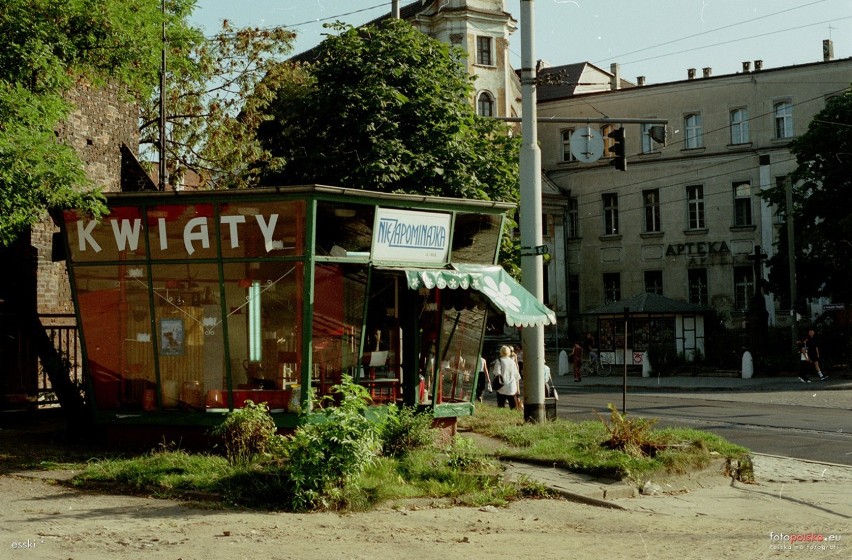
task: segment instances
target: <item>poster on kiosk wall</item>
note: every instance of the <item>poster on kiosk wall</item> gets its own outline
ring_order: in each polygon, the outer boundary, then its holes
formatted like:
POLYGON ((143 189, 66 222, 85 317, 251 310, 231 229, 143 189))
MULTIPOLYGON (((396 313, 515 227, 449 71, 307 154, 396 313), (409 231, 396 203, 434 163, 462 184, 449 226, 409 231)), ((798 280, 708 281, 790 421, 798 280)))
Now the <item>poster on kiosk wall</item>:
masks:
POLYGON ((447 213, 423 212, 395 209, 377 208, 373 233, 371 257, 373 262, 409 263, 421 265, 442 266, 447 262, 449 250, 451 215, 447 213))

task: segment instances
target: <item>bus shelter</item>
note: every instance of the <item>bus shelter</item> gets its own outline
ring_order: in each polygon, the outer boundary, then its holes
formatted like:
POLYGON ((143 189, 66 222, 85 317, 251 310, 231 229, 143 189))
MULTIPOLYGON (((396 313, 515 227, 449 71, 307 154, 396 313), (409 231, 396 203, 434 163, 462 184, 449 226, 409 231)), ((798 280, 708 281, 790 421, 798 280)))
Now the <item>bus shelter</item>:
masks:
POLYGON ((505 214, 514 206, 504 203, 377 193, 314 185, 236 191, 107 194, 108 214, 97 220, 70 210, 62 215, 68 266, 80 331, 87 392, 96 420, 112 424, 213 425, 222 421, 222 414, 251 402, 267 402, 279 428, 295 427, 303 409, 311 407, 347 375, 366 387, 375 404, 395 403, 428 407, 438 419, 472 414, 479 360, 488 313, 501 312, 510 325, 555 324, 555 316, 496 264, 505 214))

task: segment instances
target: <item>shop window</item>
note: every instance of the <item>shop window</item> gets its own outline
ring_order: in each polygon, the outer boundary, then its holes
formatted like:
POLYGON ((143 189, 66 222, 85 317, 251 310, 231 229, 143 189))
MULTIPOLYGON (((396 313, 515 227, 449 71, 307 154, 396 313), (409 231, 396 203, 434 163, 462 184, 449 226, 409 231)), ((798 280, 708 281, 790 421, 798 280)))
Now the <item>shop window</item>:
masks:
POLYGON ((141 208, 137 207, 115 207, 101 220, 96 220, 87 215, 69 211, 64 212, 65 225, 67 230, 72 262, 115 261, 125 261, 144 260, 146 256, 147 240, 144 227, 145 223, 141 208))
POLYGON ((436 404, 459 402, 471 402, 474 395, 478 359, 480 350, 480 338, 485 326, 487 305, 477 293, 460 290, 442 290, 441 299, 443 308, 439 349, 440 368, 435 397, 436 404))
POLYGON ((350 204, 322 201, 318 201, 317 206, 317 222, 315 243, 317 255, 345 258, 359 258, 368 259, 371 251, 373 224, 375 219, 375 207, 370 205, 350 204))
POLYGON ((503 216, 473 213, 458 213, 454 222, 452 244, 451 260, 456 263, 493 264, 496 257, 496 249, 500 247, 501 221, 503 216))
MULTIPOLYGON (((304 201, 280 201, 275 203, 262 202, 222 204, 220 211, 219 227, 221 242, 222 258, 245 258, 295 256, 304 254, 305 234, 304 229, 306 206, 304 201)), ((215 233, 215 224, 210 224, 211 233, 215 233)))

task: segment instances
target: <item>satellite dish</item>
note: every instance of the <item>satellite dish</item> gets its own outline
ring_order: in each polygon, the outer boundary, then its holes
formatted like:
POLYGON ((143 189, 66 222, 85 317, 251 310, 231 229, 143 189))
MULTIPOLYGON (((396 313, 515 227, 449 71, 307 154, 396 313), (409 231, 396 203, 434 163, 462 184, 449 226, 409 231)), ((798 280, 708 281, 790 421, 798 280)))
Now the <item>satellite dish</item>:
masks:
POLYGON ((604 142, 600 133, 589 126, 584 128, 579 128, 573 132, 570 138, 570 149, 571 153, 578 161, 586 163, 594 162, 602 157, 604 148, 604 142))

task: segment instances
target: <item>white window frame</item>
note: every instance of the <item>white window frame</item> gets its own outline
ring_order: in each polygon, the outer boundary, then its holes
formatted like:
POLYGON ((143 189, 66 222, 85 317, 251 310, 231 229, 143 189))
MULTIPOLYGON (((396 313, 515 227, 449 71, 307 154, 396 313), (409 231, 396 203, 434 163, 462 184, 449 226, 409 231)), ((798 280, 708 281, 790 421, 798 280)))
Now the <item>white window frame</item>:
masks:
POLYGON ((729 114, 730 128, 730 143, 733 145, 746 144, 750 142, 748 109, 744 107, 739 107, 731 110, 729 114))
POLYGON ((750 302, 755 292, 755 283, 754 268, 747 265, 745 266, 737 266, 733 267, 734 297, 734 310, 744 312, 748 311, 750 302))
POLYGON ((788 99, 775 101, 773 105, 774 139, 783 139, 794 137, 793 120, 793 106, 792 101, 788 99))
POLYGON ((651 138, 650 134, 650 130, 655 125, 648 123, 642 123, 640 128, 641 134, 641 148, 643 154, 648 154, 657 151, 655 148, 655 141, 651 138))
POLYGON ((580 237, 579 226, 579 202, 577 197, 571 197, 568 199, 567 218, 567 237, 570 239, 575 239, 580 237))
POLYGON ((688 277, 688 301, 692 304, 706 307, 709 303, 708 282, 708 273, 707 268, 692 268, 687 271, 688 277))
POLYGON ((643 190, 644 226, 645 233, 658 233, 662 231, 661 218, 660 189, 643 190))
POLYGON ((695 112, 684 115, 684 147, 687 149, 691 149, 703 147, 703 131, 701 113, 699 112, 695 112))
POLYGON ((616 235, 620 234, 619 226, 618 203, 618 195, 615 193, 603 193, 602 197, 604 224, 604 235, 616 235))
POLYGON ((688 229, 693 230, 697 230, 706 229, 705 212, 705 207, 704 190, 703 185, 689 185, 686 187, 687 205, 687 217, 688 229))
POLYGON ((561 155, 560 162, 567 163, 575 161, 577 160, 571 152, 570 140, 573 133, 574 129, 569 128, 561 131, 561 155))

